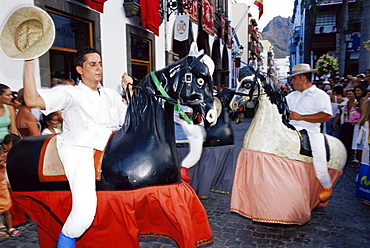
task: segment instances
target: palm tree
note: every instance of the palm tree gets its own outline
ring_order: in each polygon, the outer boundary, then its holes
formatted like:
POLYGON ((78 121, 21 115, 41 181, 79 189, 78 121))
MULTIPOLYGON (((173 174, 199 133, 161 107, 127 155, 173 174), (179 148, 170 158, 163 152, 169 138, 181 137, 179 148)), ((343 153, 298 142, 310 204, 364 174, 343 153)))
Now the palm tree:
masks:
POLYGON ((359 61, 359 72, 362 73, 366 70, 370 68, 370 51, 369 51, 363 47, 362 42, 370 40, 370 0, 363 0, 362 16, 361 31, 361 45, 359 61))

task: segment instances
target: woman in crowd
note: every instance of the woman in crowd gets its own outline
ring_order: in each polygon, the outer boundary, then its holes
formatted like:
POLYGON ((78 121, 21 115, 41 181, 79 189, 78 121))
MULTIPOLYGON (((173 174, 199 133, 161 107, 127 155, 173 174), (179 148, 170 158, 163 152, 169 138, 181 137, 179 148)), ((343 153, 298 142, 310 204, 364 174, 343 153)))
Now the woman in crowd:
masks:
MULTIPOLYGON (((359 163, 361 162, 362 151, 362 147, 361 146, 357 144, 357 139, 359 135, 360 130, 360 126, 356 121, 354 128, 352 144, 352 148, 354 152, 353 160, 351 162, 353 167, 359 167, 359 163)), ((361 117, 362 110, 365 102, 367 100, 366 98, 367 90, 365 86, 361 85, 357 85, 354 89, 355 96, 357 105, 356 110, 359 114, 360 113, 359 117, 361 117)))
POLYGON ((327 125, 326 130, 327 134, 331 135, 338 138, 339 136, 339 132, 341 124, 341 118, 342 111, 339 106, 341 106, 339 105, 345 101, 345 100, 343 96, 343 87, 341 86, 335 86, 332 91, 332 95, 330 97, 331 102, 332 106, 332 111, 333 115, 332 119, 328 122, 325 124, 327 125))
POLYGON ((21 105, 18 112, 16 117, 16 121, 17 127, 22 137, 37 136, 41 135, 40 134, 40 130, 39 123, 35 117, 32 113, 31 108, 26 106, 24 101, 23 94, 23 89, 22 89, 18 92, 18 95, 17 99, 21 104, 21 105))
POLYGON ((57 134, 62 132, 57 128, 59 123, 58 116, 57 112, 53 112, 48 115, 43 115, 43 129, 41 135, 57 134))
POLYGON ((13 98, 11 89, 7 86, 3 84, 0 84, 0 141, 3 141, 4 137, 9 133, 12 133, 18 135, 18 131, 17 129, 15 120, 16 116, 14 108, 11 105, 11 101, 13 98))
POLYGON ((355 96, 354 91, 353 89, 348 89, 347 92, 347 96, 348 100, 343 110, 344 120, 339 133, 339 139, 342 141, 346 148, 347 152, 347 157, 350 158, 352 157, 352 142, 354 126, 359 120, 360 116, 360 113, 356 110, 357 106, 357 104, 355 96))

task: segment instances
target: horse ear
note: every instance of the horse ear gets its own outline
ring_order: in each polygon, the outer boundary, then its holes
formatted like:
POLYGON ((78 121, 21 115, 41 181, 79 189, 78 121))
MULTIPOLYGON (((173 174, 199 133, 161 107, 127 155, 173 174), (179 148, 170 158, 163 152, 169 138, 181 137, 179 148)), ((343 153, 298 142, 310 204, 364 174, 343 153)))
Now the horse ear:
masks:
MULTIPOLYGON (((204 55, 202 59, 200 61, 206 64, 209 70, 211 76, 213 75, 215 68, 214 62, 213 61, 208 55, 204 55)), ((193 42, 191 45, 190 50, 188 56, 192 56, 197 57, 203 54, 204 53, 203 49, 200 51, 198 51, 198 48, 196 42, 193 42)))
POLYGON ((212 76, 214 72, 215 68, 215 65, 212 59, 212 58, 207 55, 204 55, 202 59, 201 60, 202 62, 206 64, 209 70, 210 75, 212 76))
POLYGON ((199 53, 198 48, 196 42, 193 42, 191 45, 190 50, 188 56, 192 56, 197 57, 199 56, 199 53))

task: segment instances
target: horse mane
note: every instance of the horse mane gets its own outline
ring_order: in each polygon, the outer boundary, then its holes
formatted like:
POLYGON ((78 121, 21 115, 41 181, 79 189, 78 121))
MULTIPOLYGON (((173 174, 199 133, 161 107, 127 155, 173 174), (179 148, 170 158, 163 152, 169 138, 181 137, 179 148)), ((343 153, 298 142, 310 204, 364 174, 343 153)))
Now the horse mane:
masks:
POLYGON ((285 96, 282 91, 280 87, 278 86, 276 82, 275 82, 264 73, 263 73, 258 70, 256 73, 257 77, 261 80, 262 84, 262 86, 264 89, 271 103, 276 105, 280 114, 281 114, 283 124, 289 128, 293 130, 295 130, 294 126, 289 123, 290 122, 289 115, 289 109, 285 96))
MULTIPOLYGON (((134 86, 134 91, 129 103, 127 111, 125 123, 122 128, 124 132, 136 129, 136 127, 143 123, 147 122, 148 111, 157 111, 148 107, 153 101, 162 101, 161 104, 157 105, 157 108, 162 108, 162 106, 167 103, 169 108, 174 106, 168 103, 167 102, 168 98, 161 95, 156 87, 150 74, 148 74, 141 80, 138 86, 134 86)), ((182 76, 185 72, 184 68, 188 66, 190 62, 194 61, 194 56, 187 56, 182 59, 162 69, 155 72, 155 74, 165 90, 170 94, 176 90, 179 81, 182 76)), ((155 104, 151 105, 155 107, 155 104)), ((153 112, 152 115, 156 115, 153 112)))

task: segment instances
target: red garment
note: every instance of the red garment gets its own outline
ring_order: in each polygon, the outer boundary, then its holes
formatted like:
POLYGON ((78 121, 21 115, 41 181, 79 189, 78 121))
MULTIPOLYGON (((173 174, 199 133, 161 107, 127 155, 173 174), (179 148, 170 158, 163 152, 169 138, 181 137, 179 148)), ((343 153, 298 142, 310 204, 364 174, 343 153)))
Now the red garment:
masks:
POLYGON ((90 8, 102 13, 103 13, 104 6, 104 2, 107 0, 86 0, 85 2, 90 8))
MULTIPOLYGON (((97 191, 98 202, 96 215, 92 225, 76 242, 76 248, 83 247, 105 248, 110 247, 126 247, 139 248, 138 236, 152 236, 170 238, 180 247, 197 247, 212 242, 213 238, 205 210, 192 188, 187 183, 183 182, 178 184, 148 187, 130 191, 97 191)), ((55 247, 59 235, 63 225, 71 209, 71 196, 69 191, 44 192, 13 192, 14 199, 19 203, 26 212, 38 225, 39 242, 41 248, 55 247)))
POLYGON ((147 28, 151 31, 156 35, 159 36, 160 16, 159 7, 160 9, 160 1, 158 0, 141 0, 140 3, 141 13, 142 23, 142 27, 147 28))
MULTIPOLYGON (((12 198, 12 205, 10 209, 10 212, 12 216, 12 225, 14 226, 24 223, 28 222, 26 217, 25 212, 17 202, 15 201, 14 200, 13 195, 12 198)), ((12 196, 12 191, 11 194, 12 196)))

